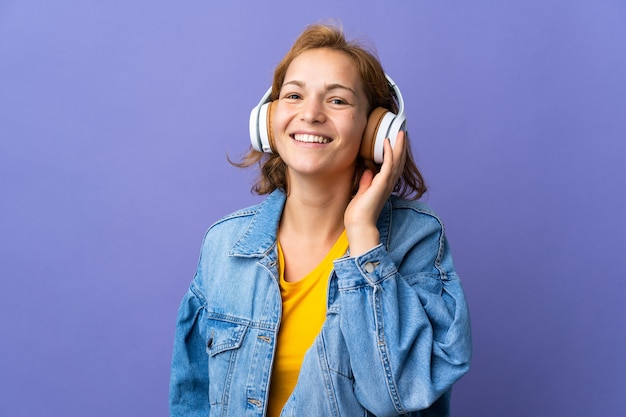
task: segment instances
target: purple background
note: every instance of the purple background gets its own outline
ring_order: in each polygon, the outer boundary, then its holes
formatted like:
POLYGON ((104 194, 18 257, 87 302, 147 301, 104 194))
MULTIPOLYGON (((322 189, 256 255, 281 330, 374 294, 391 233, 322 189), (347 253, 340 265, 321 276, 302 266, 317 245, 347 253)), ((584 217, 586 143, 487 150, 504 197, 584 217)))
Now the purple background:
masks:
POLYGON ((305 25, 326 17, 340 18, 349 36, 364 36, 377 47, 385 68, 403 89, 417 159, 431 188, 426 201, 443 216, 472 310, 475 351, 472 372, 455 387, 454 416, 623 416, 626 409, 626 323, 625 291, 626 207, 626 4, 622 0, 440 1, 317 1, 301 4, 291 1, 30 1, 2 0, 0 12, 0 416, 166 416, 170 355, 177 306, 193 275, 204 230, 221 215, 259 200, 248 192, 254 172, 229 166, 226 155, 237 158, 248 148, 248 114, 270 83, 272 69, 305 25))

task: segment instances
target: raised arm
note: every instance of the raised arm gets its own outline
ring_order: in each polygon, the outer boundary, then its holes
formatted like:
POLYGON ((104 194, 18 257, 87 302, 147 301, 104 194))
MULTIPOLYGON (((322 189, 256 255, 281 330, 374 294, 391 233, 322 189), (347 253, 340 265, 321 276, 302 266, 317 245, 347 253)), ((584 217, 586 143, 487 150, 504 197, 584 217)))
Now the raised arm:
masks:
POLYGON ((361 255, 336 261, 335 268, 337 274, 341 308, 341 328, 348 351, 355 381, 354 387, 355 395, 363 406, 378 416, 389 416, 428 408, 439 398, 448 392, 453 384, 468 371, 471 353, 471 339, 468 309, 460 281, 454 269, 443 229, 437 218, 424 213, 404 216, 406 224, 398 224, 393 227, 404 229, 386 247, 380 245, 361 255))

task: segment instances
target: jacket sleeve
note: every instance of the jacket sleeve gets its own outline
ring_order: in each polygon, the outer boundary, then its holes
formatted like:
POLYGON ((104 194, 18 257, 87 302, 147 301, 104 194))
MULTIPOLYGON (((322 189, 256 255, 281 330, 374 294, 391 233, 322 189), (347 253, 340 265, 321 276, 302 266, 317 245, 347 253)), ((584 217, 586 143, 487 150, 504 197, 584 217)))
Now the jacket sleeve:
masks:
POLYGON ((348 351, 355 381, 354 392, 359 402, 377 416, 391 416, 427 408, 443 395, 448 393, 454 383, 469 370, 471 351, 471 336, 468 310, 460 281, 455 271, 441 223, 434 216, 425 221, 420 221, 419 230, 401 234, 403 238, 385 245, 392 249, 380 245, 357 257, 341 258, 335 262, 341 308, 340 326, 348 351))
POLYGON ((206 350, 205 338, 201 333, 200 319, 204 311, 204 301, 201 297, 199 292, 193 284, 183 299, 178 312, 171 368, 169 401, 170 417, 184 417, 207 416, 209 412, 208 389, 209 384, 208 371, 208 360, 206 350))

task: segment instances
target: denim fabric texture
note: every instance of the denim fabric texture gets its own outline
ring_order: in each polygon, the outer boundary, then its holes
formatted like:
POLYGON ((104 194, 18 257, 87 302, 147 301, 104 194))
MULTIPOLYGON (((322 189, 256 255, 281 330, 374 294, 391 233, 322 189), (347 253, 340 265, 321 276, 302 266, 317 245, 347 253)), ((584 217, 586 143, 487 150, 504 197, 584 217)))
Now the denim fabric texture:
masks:
MULTIPOLYGON (((334 270, 329 278, 327 318, 319 334, 305 356, 296 386, 280 416, 309 417, 332 416, 340 417, 387 416, 441 417, 450 415, 450 397, 453 384, 470 369, 471 335, 468 309, 460 280, 455 271, 442 223, 435 213, 420 202, 408 201, 391 196, 377 221, 382 243, 359 257, 346 256, 335 261, 334 270)), ((173 350, 170 387, 170 412, 172 417, 218 416, 227 417, 264 416, 282 305, 278 282, 276 234, 285 199, 283 192, 275 191, 262 203, 223 218, 210 227, 205 237, 196 274, 180 306, 173 350)))

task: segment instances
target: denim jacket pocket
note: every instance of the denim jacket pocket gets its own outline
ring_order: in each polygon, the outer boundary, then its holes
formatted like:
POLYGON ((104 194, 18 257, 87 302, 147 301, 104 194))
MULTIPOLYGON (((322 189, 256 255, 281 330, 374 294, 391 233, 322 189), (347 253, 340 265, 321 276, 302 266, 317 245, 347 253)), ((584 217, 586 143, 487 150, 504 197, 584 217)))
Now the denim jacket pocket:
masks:
POLYGON ((237 359, 239 350, 243 343, 249 326, 247 322, 243 322, 239 320, 225 317, 207 319, 207 332, 206 351, 208 355, 209 395, 209 401, 212 408, 221 404, 228 395, 227 391, 233 378, 233 373, 237 368, 237 359))
POLYGON ((247 323, 243 323, 236 321, 231 321, 227 319, 208 319, 207 327, 209 336, 207 342, 207 352, 210 356, 214 356, 226 351, 239 348, 241 345, 245 334, 248 327, 247 323))

